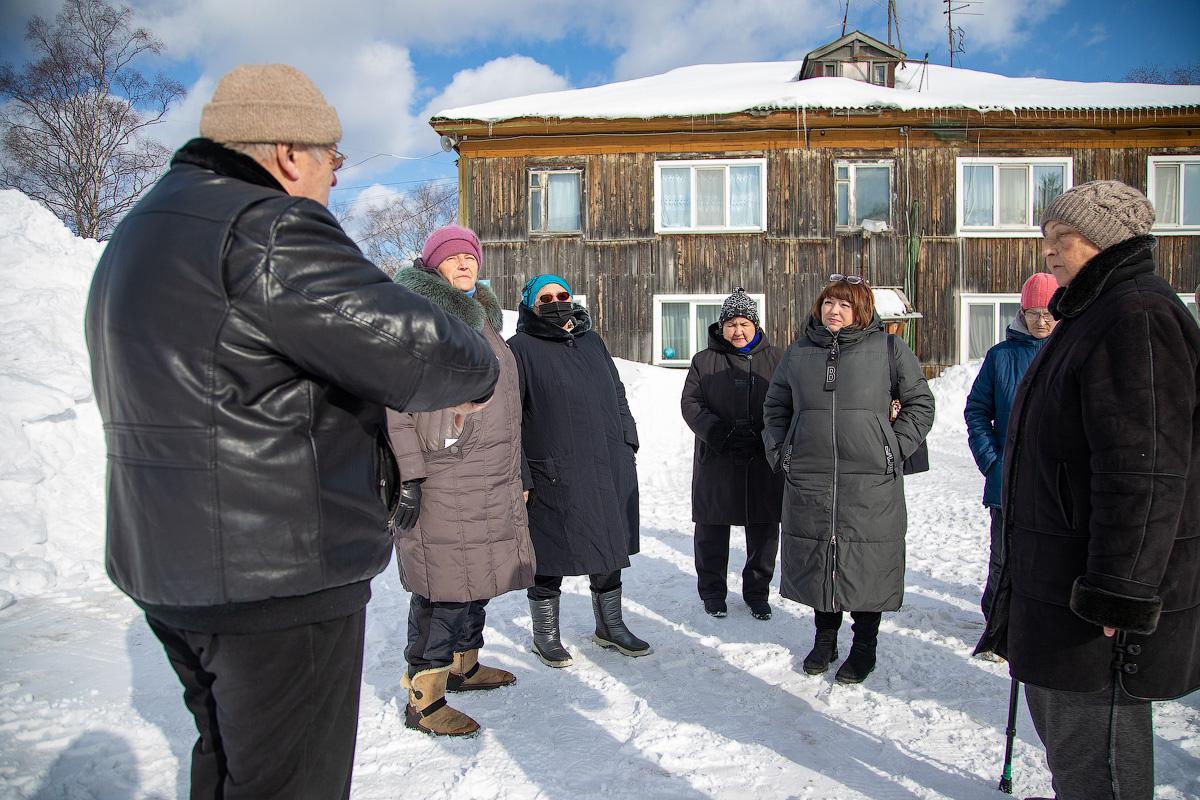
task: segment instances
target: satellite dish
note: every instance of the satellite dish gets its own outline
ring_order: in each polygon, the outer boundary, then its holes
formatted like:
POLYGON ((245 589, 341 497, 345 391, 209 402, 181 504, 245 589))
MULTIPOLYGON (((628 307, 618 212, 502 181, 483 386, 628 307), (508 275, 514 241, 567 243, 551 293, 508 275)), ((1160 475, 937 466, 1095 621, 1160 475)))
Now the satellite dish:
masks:
POLYGON ((440 147, 445 152, 451 152, 457 143, 456 139, 449 135, 442 135, 440 138, 440 147))

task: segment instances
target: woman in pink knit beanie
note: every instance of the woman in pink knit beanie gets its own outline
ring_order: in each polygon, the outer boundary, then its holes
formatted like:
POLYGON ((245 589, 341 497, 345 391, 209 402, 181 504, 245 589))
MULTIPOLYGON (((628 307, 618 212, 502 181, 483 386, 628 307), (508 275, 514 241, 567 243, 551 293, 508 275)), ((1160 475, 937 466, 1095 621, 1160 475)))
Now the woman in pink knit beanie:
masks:
MULTIPOLYGON (((981 608, 986 619, 989 615, 1003 561, 1003 524, 1001 493, 1004 448, 1009 415, 1019 381, 1057 323, 1048 310, 1049 301, 1058 287, 1055 277, 1047 272, 1039 272, 1029 277, 1021 287, 1021 309, 1007 329, 1005 340, 989 349, 967 399, 964 411, 970 449, 984 480, 983 505, 989 509, 991 528, 988 573, 981 600, 981 608)), ((986 660, 1000 660, 989 651, 979 654, 986 660)))

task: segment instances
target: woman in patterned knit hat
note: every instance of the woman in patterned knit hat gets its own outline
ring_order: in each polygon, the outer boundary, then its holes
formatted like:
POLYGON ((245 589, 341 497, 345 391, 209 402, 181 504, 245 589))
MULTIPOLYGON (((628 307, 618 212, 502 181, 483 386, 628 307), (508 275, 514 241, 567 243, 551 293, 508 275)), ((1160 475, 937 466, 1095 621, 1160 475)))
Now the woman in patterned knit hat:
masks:
POLYGON ((770 620, 769 590, 778 551, 783 485, 783 475, 772 470, 767 461, 762 440, 762 411, 768 385, 783 352, 769 342, 761 328, 757 303, 739 287, 724 301, 718 321, 708 327, 708 347, 693 357, 680 401, 684 419, 695 434, 692 492, 692 507, 695 526, 694 546, 698 593, 707 613, 715 617, 727 616, 726 586, 731 524, 745 528, 747 556, 742 575, 742 596, 755 619, 770 620))

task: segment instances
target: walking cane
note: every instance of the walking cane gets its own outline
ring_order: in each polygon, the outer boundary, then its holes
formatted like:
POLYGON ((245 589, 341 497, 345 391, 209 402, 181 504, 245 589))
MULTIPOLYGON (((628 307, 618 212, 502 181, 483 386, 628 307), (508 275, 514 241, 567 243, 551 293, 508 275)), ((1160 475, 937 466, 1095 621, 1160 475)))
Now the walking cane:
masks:
POLYGON ((998 789, 1004 793, 1012 795, 1012 758, 1014 742, 1016 731, 1016 721, 1020 682, 1016 678, 1012 678, 1011 684, 1009 703, 1005 753, 1002 775, 999 782, 998 789))

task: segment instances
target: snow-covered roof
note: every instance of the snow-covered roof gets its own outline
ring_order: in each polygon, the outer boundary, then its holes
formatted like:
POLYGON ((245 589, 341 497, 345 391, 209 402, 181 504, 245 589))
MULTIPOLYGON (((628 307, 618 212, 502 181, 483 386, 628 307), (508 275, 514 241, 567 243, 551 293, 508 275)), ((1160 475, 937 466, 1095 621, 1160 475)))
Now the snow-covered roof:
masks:
POLYGON ((527 117, 613 119, 716 115, 756 110, 813 109, 841 110, 854 109, 967 109, 981 112, 1031 110, 1172 109, 1200 106, 1200 86, 1076 82, 1034 78, 1013 78, 974 70, 910 63, 896 69, 896 88, 874 85, 846 78, 824 77, 796 81, 803 61, 784 61, 731 64, 710 64, 682 67, 659 75, 587 88, 528 95, 439 111, 433 119, 493 122, 527 117))

